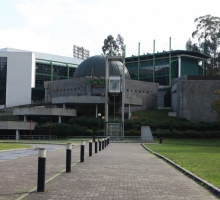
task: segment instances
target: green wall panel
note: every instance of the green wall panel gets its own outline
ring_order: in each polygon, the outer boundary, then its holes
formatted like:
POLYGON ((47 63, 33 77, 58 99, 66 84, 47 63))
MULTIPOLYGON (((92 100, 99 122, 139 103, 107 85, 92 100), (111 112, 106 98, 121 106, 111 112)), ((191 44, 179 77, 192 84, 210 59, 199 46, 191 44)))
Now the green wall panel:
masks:
POLYGON ((200 68, 201 68, 198 64, 198 60, 193 58, 191 58, 181 57, 181 76, 188 75, 199 75, 200 73, 199 67, 200 68))

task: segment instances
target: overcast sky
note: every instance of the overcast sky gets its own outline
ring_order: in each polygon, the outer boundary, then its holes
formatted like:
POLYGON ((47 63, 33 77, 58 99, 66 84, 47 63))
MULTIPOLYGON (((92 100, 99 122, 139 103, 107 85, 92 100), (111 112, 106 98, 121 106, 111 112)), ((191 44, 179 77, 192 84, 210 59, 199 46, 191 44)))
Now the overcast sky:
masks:
POLYGON ((195 18, 209 14, 220 17, 219 7, 220 0, 211 0, 207 1, 195 0, 186 0, 182 1, 172 0, 102 0, 0 0, 0 48, 8 47, 72 57, 72 48, 73 44, 84 47, 90 51, 90 56, 95 55, 102 54, 102 48, 104 39, 110 34, 116 38, 117 34, 121 34, 124 38, 126 46, 126 56, 138 55, 138 42, 141 42, 141 54, 149 52, 153 53, 153 41, 155 38, 156 44, 156 51, 169 50, 169 37, 172 37, 172 50, 184 50, 186 42, 197 25, 193 22, 195 18))

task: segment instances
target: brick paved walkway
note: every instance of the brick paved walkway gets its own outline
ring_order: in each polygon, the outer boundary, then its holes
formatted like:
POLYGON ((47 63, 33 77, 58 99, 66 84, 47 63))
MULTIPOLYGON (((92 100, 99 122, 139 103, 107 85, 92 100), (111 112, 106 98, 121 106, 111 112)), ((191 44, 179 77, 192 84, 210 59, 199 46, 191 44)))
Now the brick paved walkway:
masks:
MULTIPOLYGON (((92 199, 96 200, 103 199, 139 199, 164 199, 176 199, 208 200, 218 199, 205 189, 162 160, 147 152, 140 144, 130 143, 111 143, 109 146, 91 157, 86 157, 84 163, 77 162, 79 159, 80 146, 74 147, 72 151, 72 163, 76 163, 72 168, 72 173, 62 173, 46 183, 46 191, 41 193, 33 191, 22 199, 29 200, 49 200, 92 199)), ((0 163, 0 175, 1 179, 0 190, 0 199, 14 199, 18 198, 36 186, 37 178, 37 156, 28 156, 25 157, 0 163)), ((59 150, 59 151, 47 153, 46 180, 65 169, 65 150, 59 150)), ((88 156, 88 144, 86 144, 86 153, 88 156)))

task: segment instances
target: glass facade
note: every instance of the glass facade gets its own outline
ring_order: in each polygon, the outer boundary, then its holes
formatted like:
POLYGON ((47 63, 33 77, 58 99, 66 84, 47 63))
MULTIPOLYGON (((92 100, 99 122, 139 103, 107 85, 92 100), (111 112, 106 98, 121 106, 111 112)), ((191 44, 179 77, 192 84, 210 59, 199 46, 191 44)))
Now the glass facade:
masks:
POLYGON ((5 57, 0 57, 0 105, 5 105, 6 103, 6 86, 7 70, 7 58, 5 57))
POLYGON ((197 75, 202 74, 202 67, 198 63, 202 60, 210 58, 202 53, 194 51, 180 50, 173 50, 171 51, 166 51, 154 53, 148 53, 143 55, 127 57, 125 59, 125 64, 130 74, 132 79, 135 80, 145 81, 158 83, 163 86, 170 86, 172 79, 177 78, 180 74, 180 76, 189 75, 197 75), (180 71, 178 71, 179 69, 180 67, 180 71))
MULTIPOLYGON (((142 60, 140 61, 139 78, 140 81, 144 81, 153 82, 153 78, 155 80, 154 82, 158 83, 161 85, 169 85, 169 59, 156 59, 155 62, 155 74, 153 74, 153 60, 142 60)), ((130 74, 132 80, 138 80, 138 63, 136 60, 132 62, 126 62, 126 66, 130 74)), ((178 77, 178 60, 176 59, 175 61, 175 59, 171 61, 171 79, 178 77)))
POLYGON ((35 102, 43 102, 45 97, 44 84, 45 81, 49 81, 67 79, 72 78, 74 73, 77 66, 72 65, 63 63, 58 63, 46 61, 37 61, 36 64, 36 71, 35 84, 35 88, 32 88, 32 101, 35 102))
POLYGON ((35 85, 36 88, 44 87, 44 81, 50 81, 51 79, 51 65, 49 64, 40 63, 36 63, 36 70, 35 85))

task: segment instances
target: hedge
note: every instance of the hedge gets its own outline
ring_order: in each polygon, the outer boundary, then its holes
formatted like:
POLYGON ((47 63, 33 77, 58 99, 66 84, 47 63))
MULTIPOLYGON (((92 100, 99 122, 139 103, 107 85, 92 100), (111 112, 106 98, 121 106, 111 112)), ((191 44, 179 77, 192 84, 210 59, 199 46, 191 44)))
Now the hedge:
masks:
MULTIPOLYGON (((210 123, 212 122, 200 122, 194 123, 184 119, 176 119, 160 121, 156 120, 142 119, 136 119, 132 120, 125 120, 125 124, 124 128, 125 132, 125 136, 141 136, 141 126, 150 126, 152 132, 154 136, 159 137, 170 137, 181 138, 185 137, 190 138, 220 138, 220 126, 217 122, 210 123)), ((71 118, 67 124, 62 124, 54 123, 52 126, 52 134, 59 137, 74 136, 90 136, 94 135, 100 136, 104 135, 104 124, 103 120, 83 118, 71 118)), ((45 135, 50 133, 50 123, 41 124, 35 127, 35 133, 33 134, 40 135, 45 135)))

